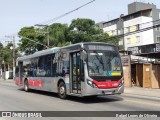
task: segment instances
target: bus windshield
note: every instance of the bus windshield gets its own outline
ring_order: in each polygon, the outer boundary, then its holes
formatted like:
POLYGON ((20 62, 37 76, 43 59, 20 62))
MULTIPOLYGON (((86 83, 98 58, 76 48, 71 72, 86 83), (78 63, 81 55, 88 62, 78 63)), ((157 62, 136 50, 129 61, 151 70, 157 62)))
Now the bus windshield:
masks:
POLYGON ((102 76, 106 77, 117 76, 122 76, 123 72, 122 74, 122 67, 120 57, 118 53, 117 52, 109 51, 91 51, 89 52, 88 53, 88 62, 87 60, 88 68, 88 73, 90 77, 95 76, 102 76))

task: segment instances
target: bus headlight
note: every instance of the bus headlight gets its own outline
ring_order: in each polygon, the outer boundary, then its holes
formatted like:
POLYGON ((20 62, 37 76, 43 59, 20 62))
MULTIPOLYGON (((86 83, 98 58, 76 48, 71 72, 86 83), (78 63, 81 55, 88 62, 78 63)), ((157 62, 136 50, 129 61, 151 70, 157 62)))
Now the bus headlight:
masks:
POLYGON ((87 84, 94 88, 98 88, 97 87, 91 80, 87 80, 87 84))
POLYGON ((91 86, 92 87, 93 87, 92 82, 93 81, 87 80, 87 84, 91 86))

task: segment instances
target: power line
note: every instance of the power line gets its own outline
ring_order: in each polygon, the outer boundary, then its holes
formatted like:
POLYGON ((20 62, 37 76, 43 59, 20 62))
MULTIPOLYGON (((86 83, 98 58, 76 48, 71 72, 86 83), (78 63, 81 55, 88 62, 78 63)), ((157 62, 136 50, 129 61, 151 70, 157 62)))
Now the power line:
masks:
MULTIPOLYGON (((6 36, 10 36, 19 37, 17 35, 19 34, 17 33, 12 33, 14 34, 3 35, 5 36, 0 36, 0 41, 1 41, 5 40, 4 41, 9 39, 11 38, 6 38, 6 36)), ((15 39, 15 41, 19 41, 17 40, 15 39)))
MULTIPOLYGON (((109 37, 123 37, 134 34, 139 33, 152 29, 159 27, 160 27, 160 19, 157 20, 148 22, 147 22, 139 24, 137 25, 139 25, 139 29, 135 30, 133 30, 132 32, 128 32, 124 31, 129 27, 127 27, 122 28, 122 29, 124 33, 119 34, 111 36, 109 37)), ((115 31, 118 31, 118 29, 115 29, 115 31)), ((132 26, 128 26, 130 27, 132 26)))
POLYGON ((41 45, 47 48, 48 50, 49 47, 39 42, 26 37, 21 36, 21 38, 27 39, 31 41, 41 45))
MULTIPOLYGON (((59 19, 66 16, 67 15, 71 14, 72 13, 88 5, 97 0, 93 0, 85 4, 82 5, 70 11, 52 19, 46 21, 38 24, 48 24, 48 25, 51 24, 59 19)), ((11 34, 9 36, 17 36, 18 35, 18 33, 11 34)), ((8 35, 7 36, 8 36, 8 35)))
POLYGON ((93 0, 89 2, 78 7, 70 11, 59 16, 54 18, 41 23, 38 24, 51 24, 61 18, 74 12, 90 4, 96 0, 93 0))

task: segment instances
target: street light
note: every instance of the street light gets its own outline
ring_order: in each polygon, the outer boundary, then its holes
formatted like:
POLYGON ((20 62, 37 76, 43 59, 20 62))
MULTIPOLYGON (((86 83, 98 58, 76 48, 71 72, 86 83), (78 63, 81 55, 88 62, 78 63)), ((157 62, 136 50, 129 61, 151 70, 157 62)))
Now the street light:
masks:
POLYGON ((12 50, 13 58, 13 80, 15 80, 15 50, 14 52, 15 48, 12 46, 9 48, 12 50))
POLYGON ((12 55, 13 53, 13 80, 15 80, 15 36, 6 36, 4 37, 11 38, 13 42, 13 46, 12 46, 9 48, 13 51, 12 55))
POLYGON ((35 26, 42 27, 46 27, 47 28, 47 32, 42 32, 45 33, 47 36, 47 44, 49 48, 49 26, 48 25, 38 24, 33 25, 35 26))

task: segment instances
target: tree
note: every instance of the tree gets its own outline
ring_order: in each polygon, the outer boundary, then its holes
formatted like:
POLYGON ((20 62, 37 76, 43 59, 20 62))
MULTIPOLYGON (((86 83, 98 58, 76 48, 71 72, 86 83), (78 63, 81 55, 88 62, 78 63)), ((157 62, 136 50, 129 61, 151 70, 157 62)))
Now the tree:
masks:
POLYGON ((35 29, 33 28, 35 27, 25 27, 21 29, 18 34, 21 39, 21 43, 19 45, 19 49, 20 51, 25 53, 26 55, 31 54, 32 54, 37 51, 41 50, 46 49, 45 46, 44 46, 47 42, 46 43, 45 35, 41 34, 37 34, 35 29), (40 45, 43 44, 44 44, 44 45, 40 45), (38 44, 39 43, 41 44, 38 44))
MULTIPOLYGON (((48 25, 49 35, 49 40, 50 46, 47 47, 55 47, 69 45, 70 43, 87 42, 103 42, 110 43, 116 45, 118 45, 118 38, 116 37, 109 37, 107 33, 103 33, 103 31, 98 28, 93 20, 89 19, 79 18, 78 19, 74 19, 69 26, 67 24, 55 23, 49 26, 48 25)), ((40 34, 35 31, 40 30, 33 27, 25 27, 21 29, 18 34, 21 38, 21 42, 19 45, 19 50, 27 55, 47 48, 44 46, 47 45, 47 41, 46 34, 40 34)), ((46 31, 45 27, 44 29, 43 27, 42 31, 46 31)))
POLYGON ((111 37, 106 33, 100 33, 102 34, 98 34, 94 35, 93 41, 98 42, 104 42, 118 46, 118 44, 119 38, 117 36, 113 36, 111 37))
POLYGON ((1 60, 1 64, 3 64, 3 68, 5 72, 7 67, 7 70, 11 69, 10 68, 11 65, 12 67, 12 50, 10 48, 12 45, 12 43, 8 43, 6 47, 2 47, 4 46, 1 44, 0 45, 0 49, 1 55, 0 53, 1 60))
MULTIPOLYGON (((0 69, 3 69, 3 71, 10 70, 13 68, 13 52, 11 48, 12 46, 13 48, 13 44, 12 43, 8 43, 7 46, 3 47, 3 45, 4 44, 0 43, 0 69)), ((17 48, 15 50, 15 59, 20 56, 20 55, 17 48)))
POLYGON ((69 25, 70 31, 69 38, 72 43, 85 42, 104 42, 116 45, 118 45, 118 38, 116 37, 112 37, 111 39, 107 33, 103 33, 103 30, 101 30, 96 26, 95 21, 94 21, 90 19, 77 18, 79 19, 74 19, 70 25, 70 27, 69 25))
POLYGON ((3 45, 0 41, 0 50, 4 49, 3 48, 3 45))
POLYGON ((72 30, 77 29, 77 31, 81 31, 87 34, 94 34, 95 32, 95 21, 94 21, 90 19, 87 19, 80 18, 72 20, 72 23, 70 25, 70 29, 72 30))
POLYGON ((72 22, 69 27, 70 28, 70 32, 69 37, 72 43, 85 42, 89 42, 93 40, 93 36, 91 36, 95 34, 95 32, 96 32, 94 27, 95 23, 94 21, 90 19, 85 19, 80 18, 72 20, 72 22))
POLYGON ((50 46, 54 47, 67 45, 70 44, 68 40, 67 42, 68 35, 69 33, 69 29, 67 24, 53 23, 55 24, 53 24, 49 26, 50 36, 50 46))
MULTIPOLYGON (((2 69, 3 56, 3 45, 0 41, 0 69, 2 69)), ((1 71, 0 70, 0 72, 1 72, 1 71)))

